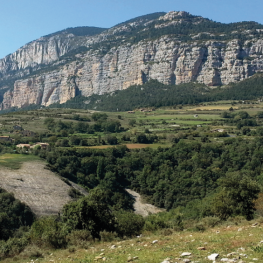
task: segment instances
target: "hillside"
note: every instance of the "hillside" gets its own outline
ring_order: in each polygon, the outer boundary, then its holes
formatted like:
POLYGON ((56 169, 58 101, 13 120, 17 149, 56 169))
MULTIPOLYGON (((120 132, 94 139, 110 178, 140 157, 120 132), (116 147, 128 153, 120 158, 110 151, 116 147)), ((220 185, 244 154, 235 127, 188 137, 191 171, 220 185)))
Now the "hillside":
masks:
MULTIPOLYGON (((11 193, 14 193, 14 196, 22 202, 26 203, 37 216, 57 215, 65 204, 73 200, 69 193, 73 186, 74 187, 78 188, 73 182, 71 186, 63 181, 53 173, 45 168, 45 163, 38 161, 30 161, 23 163, 21 168, 16 170, 1 167, 0 176, 0 187, 11 193)), ((1 156, 1 164, 11 158, 16 158, 13 156, 6 156, 5 160, 5 156, 1 156)))
MULTIPOLYGON (((262 257, 260 238, 263 211, 262 202, 263 177, 262 172, 263 104, 260 99, 241 101, 218 101, 189 105, 142 109, 131 112, 101 112, 82 109, 44 108, 36 110, 19 111, 0 115, 0 194, 0 206, 6 208, 0 212, 1 222, 8 226, 10 220, 14 221, 7 233, 4 227, 0 228, 0 258, 6 262, 38 260, 67 262, 72 259, 79 262, 87 262, 104 257, 110 262, 119 262, 134 260, 160 263, 169 257, 171 262, 180 262, 179 258, 203 262, 207 262, 207 256, 213 253, 218 253, 220 258, 235 258, 237 254, 227 255, 231 252, 237 253, 239 248, 244 247, 247 257, 239 255, 245 262, 257 257, 260 261, 262 257), (29 209, 18 201, 15 197, 28 204, 37 215, 53 215, 48 217, 33 218, 27 223, 20 220, 29 209), (69 186, 74 182, 86 188, 89 194, 83 197, 69 186), (182 252, 190 252, 192 257, 182 258, 182 252), (3 192, 2 187, 15 195, 3 192), (148 214, 162 210, 157 214, 148 214), (44 163, 49 168, 44 170, 44 163), (203 246, 205 250, 197 250, 203 246)), ((242 84, 240 89, 245 91, 250 81, 255 81, 256 90, 260 91, 261 83, 260 75, 255 75, 242 84)), ((202 93, 203 85, 195 84, 192 89, 202 93)), ((165 85, 155 82, 159 85, 165 90, 165 85)), ((227 88, 221 90, 228 92, 227 88)))
POLYGON ((84 96, 99 95, 126 89, 131 86, 144 84, 153 79, 163 84, 173 85, 194 82, 214 87, 239 82, 263 70, 262 56, 263 26, 255 22, 243 22, 227 24, 218 23, 199 16, 194 16, 186 12, 174 12, 165 13, 155 13, 133 19, 117 25, 109 29, 104 29, 89 27, 70 28, 41 38, 27 44, 16 52, 5 57, 0 62, 1 109, 3 110, 15 107, 21 108, 33 104, 47 106, 56 103, 64 103, 70 99, 80 95, 84 96))

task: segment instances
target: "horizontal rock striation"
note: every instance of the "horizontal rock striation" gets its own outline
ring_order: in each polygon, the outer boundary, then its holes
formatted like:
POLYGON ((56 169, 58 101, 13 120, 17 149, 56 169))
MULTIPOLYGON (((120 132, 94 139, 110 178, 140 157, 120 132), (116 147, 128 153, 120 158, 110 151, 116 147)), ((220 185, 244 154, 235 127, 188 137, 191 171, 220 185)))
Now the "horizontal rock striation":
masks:
MULTIPOLYGON (((100 48, 91 48, 85 53, 75 54, 73 60, 64 62, 39 74, 35 74, 16 81, 11 89, 4 94, 0 109, 7 109, 11 107, 23 107, 31 104, 48 105, 58 102, 63 103, 77 95, 89 96, 93 94, 102 94, 125 89, 134 84, 142 84, 153 78, 165 84, 178 84, 192 82, 197 82, 212 86, 224 85, 243 80, 258 72, 263 71, 263 38, 255 38, 251 34, 251 38, 243 42, 237 39, 225 40, 196 40, 196 36, 192 35, 192 41, 184 42, 173 35, 164 35, 155 39, 142 40, 137 43, 118 40, 118 44, 103 52, 100 48)), ((121 25, 95 36, 77 38, 73 35, 64 35, 62 39, 58 36, 54 36, 42 43, 43 39, 30 43, 13 54, 0 61, 0 71, 2 75, 7 74, 38 65, 55 63, 64 55, 78 46, 90 47, 95 44, 104 43, 116 36, 115 40, 119 38, 118 33, 123 32, 129 32, 133 26, 143 31, 143 25, 147 30, 147 26, 156 20, 142 21, 121 25)), ((171 12, 157 19, 159 28, 172 22, 181 23, 189 23, 189 14, 185 12, 171 12)), ((195 24, 199 24, 202 18, 198 17, 194 19, 195 24)))

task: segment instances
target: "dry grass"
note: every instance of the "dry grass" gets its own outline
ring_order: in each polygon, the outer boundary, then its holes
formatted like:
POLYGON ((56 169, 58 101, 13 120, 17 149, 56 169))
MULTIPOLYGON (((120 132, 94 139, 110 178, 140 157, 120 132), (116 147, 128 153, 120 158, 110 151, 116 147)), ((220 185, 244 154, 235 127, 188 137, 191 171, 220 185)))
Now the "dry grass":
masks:
MULTIPOLYGON (((202 106, 188 109, 188 111, 192 110, 193 111, 203 110, 201 111, 209 110, 228 110, 231 106, 232 105, 208 105, 206 106, 202 106)), ((236 106, 232 106, 233 110, 234 109, 238 109, 238 107, 236 106)))
MULTIPOLYGON (((69 250, 58 250, 45 255, 44 259, 39 259, 39 262, 47 263, 48 262, 72 262, 85 263, 97 261, 103 263, 102 259, 95 260, 98 256, 105 257, 106 262, 119 263, 127 262, 129 257, 139 257, 132 262, 155 263, 159 263, 170 257, 170 262, 183 262, 183 259, 187 258, 194 262, 198 262, 203 263, 212 261, 207 260, 207 256, 213 253, 218 253, 220 258, 215 262, 220 262, 221 258, 239 258, 248 263, 255 262, 254 258, 258 258, 258 262, 263 262, 263 246, 260 242, 262 239, 263 231, 260 224, 254 227, 251 222, 245 222, 238 226, 223 226, 207 230, 204 233, 187 231, 179 232, 173 232, 172 235, 166 236, 160 234, 156 235, 148 235, 145 233, 142 237, 129 240, 93 244, 87 249, 76 249, 75 253, 70 253, 69 250), (182 252, 189 252, 193 255, 186 257, 181 257, 182 252), (206 250, 198 250, 199 247, 204 247, 206 250), (234 252, 237 253, 231 256, 227 254, 234 252), (155 240, 159 240, 156 244, 151 243, 155 240), (111 249, 112 244, 116 246, 114 249, 111 249)), ((18 262, 29 262, 29 260, 22 260, 18 262)))

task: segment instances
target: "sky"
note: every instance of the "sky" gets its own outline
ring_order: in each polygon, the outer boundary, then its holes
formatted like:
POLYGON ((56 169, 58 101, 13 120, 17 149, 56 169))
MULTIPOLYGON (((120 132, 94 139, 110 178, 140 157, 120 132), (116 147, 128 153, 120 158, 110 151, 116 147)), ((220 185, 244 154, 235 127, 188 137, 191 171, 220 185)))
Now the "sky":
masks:
POLYGON ((0 58, 14 52, 23 45, 40 37, 69 27, 86 26, 92 26, 108 28, 120 23, 139 16, 156 12, 182 11, 186 11, 194 15, 199 15, 213 20, 219 22, 225 23, 245 21, 255 21, 263 24, 263 15, 262 17, 263 4, 263 0, 221 0, 217 1, 209 0, 0 0, 0 58))

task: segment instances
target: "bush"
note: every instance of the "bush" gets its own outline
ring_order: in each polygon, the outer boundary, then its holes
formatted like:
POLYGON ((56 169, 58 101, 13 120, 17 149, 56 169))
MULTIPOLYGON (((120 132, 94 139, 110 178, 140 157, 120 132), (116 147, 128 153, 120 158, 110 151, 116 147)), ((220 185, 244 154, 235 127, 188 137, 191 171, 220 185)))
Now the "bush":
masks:
POLYGON ((219 224, 221 220, 219 219, 221 218, 217 217, 210 216, 208 217, 203 218, 201 222, 206 226, 209 227, 214 227, 219 224))
POLYGON ((24 237, 20 238, 11 238, 6 241, 0 241, 0 259, 3 258, 8 257, 12 257, 22 252, 29 243, 29 239, 28 236, 25 235, 24 237))
POLYGON ((140 234, 143 228, 145 221, 142 216, 134 214, 133 212, 129 212, 122 210, 115 212, 114 214, 116 218, 117 224, 116 231, 121 237, 125 236, 129 237, 133 236, 138 235, 140 234))
POLYGON ((32 242, 33 243, 40 246, 49 246, 53 248, 65 248, 67 244, 66 237, 68 233, 68 229, 67 229, 66 225, 61 222, 54 217, 50 216, 51 217, 47 217, 41 218, 35 222, 33 224, 30 231, 30 235, 32 242))
POLYGON ((173 234, 173 230, 171 229, 164 229, 161 231, 161 235, 166 236, 172 235, 173 234))
POLYGON ((149 231, 155 231, 161 229, 166 228, 168 227, 166 223, 165 224, 165 220, 157 215, 151 215, 147 217, 145 221, 144 230, 149 231))
POLYGON ((117 239, 118 235, 116 232, 112 232, 102 231, 101 233, 100 231, 101 241, 106 242, 110 242, 117 239))
POLYGON ((198 222, 200 223, 195 224, 193 230, 196 231, 204 232, 206 229, 206 228, 203 222, 198 222))
POLYGON ((77 201, 65 205, 63 209, 63 219, 67 226, 71 230, 86 230, 90 231, 93 238, 100 238, 100 232, 105 230, 110 232, 114 231, 115 219, 109 207, 103 199, 105 196, 105 191, 98 189, 97 190, 91 191, 88 196, 81 198, 77 201))
POLYGON ((67 236, 67 240, 68 244, 75 246, 81 247, 83 248, 87 248, 90 243, 93 242, 93 238, 90 231, 86 230, 74 230, 67 236))
POLYGON ((68 192, 69 196, 73 198, 74 199, 78 199, 84 196, 80 191, 74 188, 70 188, 68 192))

